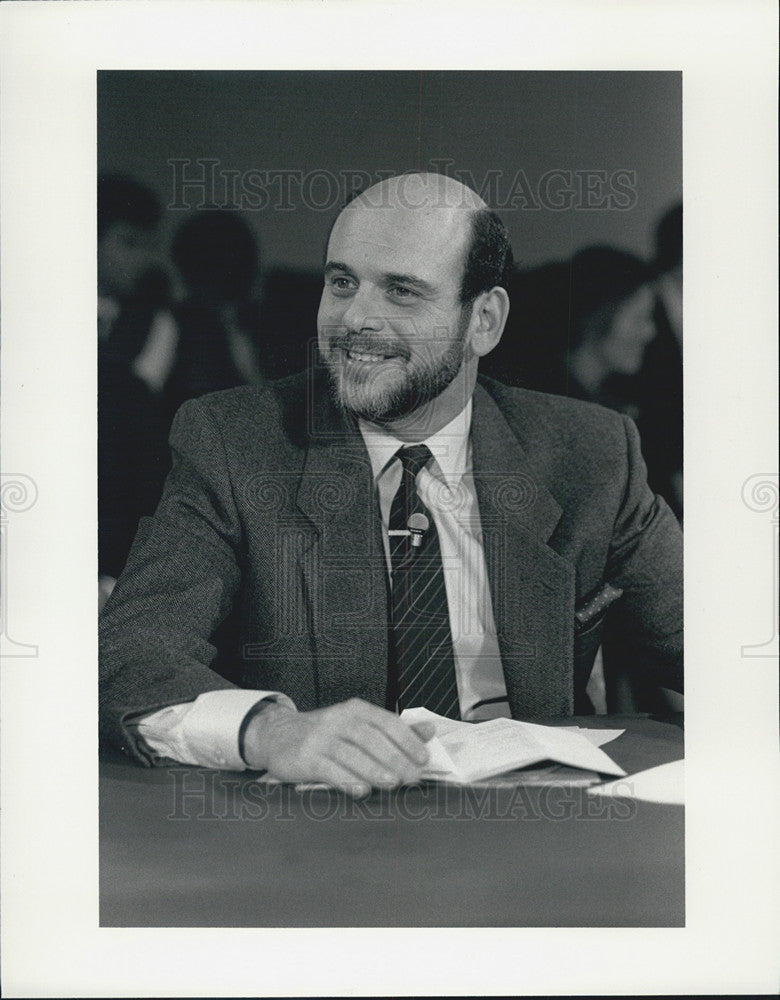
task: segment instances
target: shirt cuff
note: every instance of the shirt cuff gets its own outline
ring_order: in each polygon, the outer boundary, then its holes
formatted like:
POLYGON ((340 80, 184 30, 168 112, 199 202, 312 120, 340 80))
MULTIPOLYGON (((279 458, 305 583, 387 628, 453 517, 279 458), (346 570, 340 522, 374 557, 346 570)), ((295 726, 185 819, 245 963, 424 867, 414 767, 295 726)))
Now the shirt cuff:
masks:
POLYGON ((242 721, 250 710, 260 701, 271 699, 295 711, 295 706, 290 698, 279 692, 236 689, 227 689, 202 694, 192 702, 167 707, 149 714, 134 723, 138 734, 157 756, 171 759, 180 763, 219 769, 244 770, 248 767, 240 754, 238 737, 242 721))

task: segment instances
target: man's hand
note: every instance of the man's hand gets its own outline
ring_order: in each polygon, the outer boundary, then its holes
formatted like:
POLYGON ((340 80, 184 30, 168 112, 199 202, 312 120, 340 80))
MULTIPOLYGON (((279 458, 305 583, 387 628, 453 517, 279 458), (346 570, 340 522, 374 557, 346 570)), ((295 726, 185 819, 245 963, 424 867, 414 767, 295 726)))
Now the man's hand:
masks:
POLYGON ((244 740, 244 756, 251 769, 265 769, 275 778, 287 781, 321 781, 358 797, 367 795, 372 787, 389 788, 419 780, 422 768, 430 756, 424 742, 433 737, 433 726, 421 723, 413 730, 392 713, 359 699, 353 699, 330 707, 299 713, 282 706, 270 706, 249 723, 244 740))

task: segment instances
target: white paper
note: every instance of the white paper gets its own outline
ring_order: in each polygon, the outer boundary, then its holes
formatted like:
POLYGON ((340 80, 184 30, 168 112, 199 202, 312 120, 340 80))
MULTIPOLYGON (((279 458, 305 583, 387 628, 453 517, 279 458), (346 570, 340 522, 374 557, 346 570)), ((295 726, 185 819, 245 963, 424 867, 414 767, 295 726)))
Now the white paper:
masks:
POLYGON ((591 743, 595 746, 600 747, 613 740, 624 733, 626 729, 602 729, 573 726, 558 727, 567 731, 575 731, 580 733, 591 743))
POLYGON ((603 796, 610 796, 635 799, 654 803, 684 805, 684 760, 679 760, 642 771, 618 781, 613 781, 588 789, 588 794, 603 796))
POLYGON ((460 722, 443 718, 422 707, 403 711, 400 718, 411 726, 425 721, 435 726, 435 736, 427 743, 431 757, 422 777, 467 784, 547 760, 577 768, 622 777, 627 773, 612 761, 605 752, 591 742, 579 729, 552 727, 506 719, 497 719, 477 724, 460 722))

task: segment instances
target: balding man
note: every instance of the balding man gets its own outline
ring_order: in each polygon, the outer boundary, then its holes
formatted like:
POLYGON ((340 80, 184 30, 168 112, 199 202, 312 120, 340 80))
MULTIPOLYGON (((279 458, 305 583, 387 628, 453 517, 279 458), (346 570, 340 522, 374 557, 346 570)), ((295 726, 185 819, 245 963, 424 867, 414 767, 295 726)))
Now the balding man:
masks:
POLYGON ((400 708, 419 705, 459 719, 562 717, 589 709, 585 689, 606 621, 630 648, 632 666, 664 685, 682 689, 682 540, 673 514, 647 487, 636 431, 627 419, 598 407, 477 380, 478 362, 501 338, 509 308, 506 281, 512 258, 505 227, 473 191, 439 174, 411 174, 382 181, 355 199, 339 214, 329 237, 318 321, 320 366, 266 389, 241 388, 184 404, 172 429, 173 469, 155 517, 142 523, 127 566, 103 615, 101 630, 101 727, 103 735, 148 765, 172 759, 205 766, 261 769, 282 780, 321 780, 358 795, 417 779, 427 759, 426 728, 411 729, 397 717, 400 708), (231 655, 215 658, 214 632, 232 614, 239 634, 231 655))

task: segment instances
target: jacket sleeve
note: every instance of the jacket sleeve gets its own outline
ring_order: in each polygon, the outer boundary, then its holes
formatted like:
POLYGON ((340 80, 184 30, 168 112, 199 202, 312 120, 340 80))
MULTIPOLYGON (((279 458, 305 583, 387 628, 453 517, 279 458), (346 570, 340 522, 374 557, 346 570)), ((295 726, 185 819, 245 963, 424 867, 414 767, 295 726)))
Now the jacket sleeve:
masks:
POLYGON ((200 400, 185 403, 174 420, 170 437, 173 466, 154 516, 141 521, 127 564, 100 619, 100 739, 121 747, 148 764, 148 753, 127 720, 149 711, 192 700, 204 692, 235 687, 209 667, 217 653, 209 639, 230 610, 241 580, 240 561, 242 530, 232 492, 225 449, 217 423, 200 400))
POLYGON ((607 620, 607 634, 623 652, 628 670, 638 675, 644 675, 653 682, 679 691, 683 691, 683 562, 682 533, 674 514, 662 498, 653 494, 647 485, 645 464, 641 452, 638 431, 631 420, 623 417, 626 435, 627 465, 625 492, 615 521, 606 574, 607 581, 625 591, 607 620))

